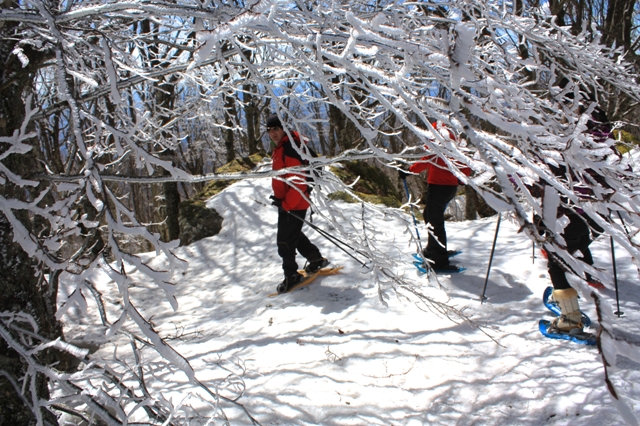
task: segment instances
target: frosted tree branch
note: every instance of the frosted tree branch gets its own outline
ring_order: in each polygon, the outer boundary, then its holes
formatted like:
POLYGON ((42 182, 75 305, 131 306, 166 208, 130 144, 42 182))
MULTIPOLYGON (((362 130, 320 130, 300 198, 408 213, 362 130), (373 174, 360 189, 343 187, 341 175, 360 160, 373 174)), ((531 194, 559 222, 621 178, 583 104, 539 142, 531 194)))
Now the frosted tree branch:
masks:
MULTIPOLYGON (((24 120, 11 136, 0 138, 0 183, 30 190, 0 195, 0 210, 10 223, 15 241, 41 266, 42 274, 66 272, 74 276, 75 289, 61 306, 60 314, 71 306, 85 307, 86 279, 99 269, 111 278, 122 296, 123 308, 117 321, 110 323, 100 311, 111 339, 130 317, 162 357, 185 373, 193 387, 201 386, 187 360, 165 342, 128 298, 132 272, 141 274, 163 292, 173 308, 178 310, 173 273, 187 266, 173 254, 176 242, 165 242, 145 226, 109 184, 194 183, 215 180, 269 178, 283 173, 263 169, 241 174, 192 175, 165 158, 165 154, 191 142, 187 122, 205 116, 213 127, 222 128, 222 98, 245 93, 266 100, 280 118, 302 134, 322 126, 330 108, 340 112, 358 132, 365 146, 316 159, 295 171, 310 173, 344 161, 374 159, 390 170, 416 160, 427 152, 439 155, 460 179, 475 190, 497 212, 507 212, 529 238, 563 261, 572 272, 583 280, 587 272, 603 280, 608 277, 569 254, 561 235, 561 217, 545 238, 539 235, 530 216, 534 212, 550 218, 562 207, 585 212, 640 264, 640 181, 636 164, 616 153, 616 140, 587 132, 589 121, 607 86, 640 103, 640 86, 631 66, 595 39, 572 35, 541 8, 515 14, 505 2, 391 3, 373 11, 367 1, 318 3, 312 8, 269 0, 250 2, 243 9, 221 1, 68 3, 58 10, 48 2, 28 0, 0 10, 0 22, 15 24, 18 43, 13 51, 23 65, 34 60, 25 54, 27 45, 45 57, 30 97, 25 97, 24 120), (40 130, 49 128, 53 116, 62 117, 60 150, 65 161, 63 171, 47 169, 46 176, 9 167, 9 158, 33 156, 40 130), (155 268, 124 248, 121 235, 141 237, 165 260, 164 267, 155 268), (171 110, 157 101, 170 83, 180 94, 171 110), (464 143, 453 143, 432 128, 437 119, 453 130, 464 143), (48 232, 32 232, 20 219, 22 213, 43 221, 48 232), (402 132, 408 136, 397 153, 389 149, 389 138, 402 132), (547 185, 546 206, 529 188, 543 182, 547 185), (431 14, 430 7, 445 7, 446 15, 431 14), (470 167, 474 173, 467 179, 458 165, 470 167), (67 251, 70 237, 85 238, 67 251), (141 22, 149 23, 148 33, 138 32, 141 22), (398 123, 396 128, 385 127, 390 116, 398 123), (136 174, 122 171, 129 160, 136 174), (320 118, 310 116, 309 111, 321 111, 320 118)), ((36 339, 37 329, 30 321, 32 332, 11 329, 6 325, 25 318, 3 314, 2 336, 30 366, 24 383, 32 387, 37 374, 59 384, 66 393, 75 395, 108 424, 123 423, 131 413, 155 404, 154 413, 171 422, 180 410, 161 398, 150 403, 150 394, 138 400, 124 391, 110 395, 90 383, 89 375, 105 376, 102 370, 89 362, 77 376, 58 372, 36 360, 38 352, 52 346, 74 354, 70 346, 36 339)), ((387 288, 415 295, 433 311, 465 320, 464 314, 423 295, 397 275, 376 248, 376 241, 362 228, 343 218, 320 197, 314 204, 335 230, 372 264, 372 274, 384 304, 387 288)), ((601 343, 608 362, 613 353, 627 353, 630 339, 610 331, 611 313, 603 309, 601 343)), ((224 416, 222 405, 235 402, 207 388, 216 415, 224 416)), ((319 183, 326 188, 354 193, 329 173, 319 183)), ((40 424, 47 402, 29 401, 40 424)), ((234 117, 233 132, 242 130, 242 117, 234 117)), ((137 385, 145 387, 145 374, 137 369, 137 385)))

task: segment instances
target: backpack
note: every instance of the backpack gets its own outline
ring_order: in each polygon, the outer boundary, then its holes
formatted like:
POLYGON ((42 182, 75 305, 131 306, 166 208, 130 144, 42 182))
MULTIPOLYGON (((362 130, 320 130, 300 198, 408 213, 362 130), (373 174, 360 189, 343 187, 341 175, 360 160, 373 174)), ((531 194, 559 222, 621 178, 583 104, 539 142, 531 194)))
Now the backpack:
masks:
MULTIPOLYGON (((283 156, 286 156, 297 159, 299 161, 304 165, 308 165, 310 164, 308 160, 302 158, 298 151, 294 148, 292 144, 295 143, 302 149, 301 144, 303 143, 310 157, 317 158, 318 156, 314 149, 307 143, 303 142, 299 139, 294 139, 292 142, 290 139, 289 143, 285 144, 283 151, 283 156)), ((319 177, 317 172, 312 169, 309 174, 306 178, 308 182, 315 183, 316 177, 319 177)), ((307 185, 309 195, 313 189, 313 185, 307 185)))

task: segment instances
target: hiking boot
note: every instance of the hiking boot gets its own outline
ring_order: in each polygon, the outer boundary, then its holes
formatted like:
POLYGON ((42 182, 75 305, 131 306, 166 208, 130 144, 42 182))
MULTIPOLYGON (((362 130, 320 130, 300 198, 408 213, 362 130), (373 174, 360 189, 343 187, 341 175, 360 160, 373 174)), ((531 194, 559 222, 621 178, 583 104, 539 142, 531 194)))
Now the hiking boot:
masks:
POLYGON ((576 290, 572 288, 567 289, 554 289, 552 295, 553 301, 558 304, 562 314, 552 322, 552 327, 565 332, 578 328, 583 329, 582 314, 579 307, 578 294, 576 290))
POLYGON ((325 267, 330 263, 327 259, 323 258, 321 258, 311 262, 306 266, 305 271, 306 273, 311 274, 312 274, 325 267))
POLYGON ((550 328, 554 328, 562 332, 573 332, 575 329, 575 332, 581 331, 583 330, 582 317, 581 312, 577 311, 572 313, 568 315, 562 315, 552 321, 550 328))
POLYGON ((277 286, 277 293, 279 294, 286 293, 298 284, 303 281, 304 277, 301 273, 296 272, 296 273, 285 278, 282 283, 277 286))

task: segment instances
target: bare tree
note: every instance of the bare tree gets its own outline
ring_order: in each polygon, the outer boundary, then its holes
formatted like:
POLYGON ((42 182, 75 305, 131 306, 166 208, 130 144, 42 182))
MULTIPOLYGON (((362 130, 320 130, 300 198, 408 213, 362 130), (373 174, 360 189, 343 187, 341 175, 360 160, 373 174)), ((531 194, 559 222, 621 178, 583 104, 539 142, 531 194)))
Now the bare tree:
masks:
MULTIPOLYGON (((548 198, 586 212, 639 263, 640 248, 637 236, 640 225, 639 178, 613 150, 616 141, 596 139, 585 130, 596 105, 590 94, 601 93, 606 85, 639 102, 640 90, 631 66, 593 38, 577 37, 541 9, 510 10, 502 3, 396 4, 392 2, 304 3, 253 2, 244 6, 218 2, 112 2, 104 4, 30 1, 3 4, 1 16, 3 57, 0 173, 3 183, 0 201, 4 261, 27 283, 30 296, 19 295, 17 283, 11 283, 2 303, 2 336, 9 354, 25 368, 2 372, 11 387, 22 377, 35 384, 25 393, 16 387, 16 401, 28 401, 28 412, 43 425, 51 407, 46 394, 47 382, 64 392, 64 399, 82 401, 94 415, 113 425, 127 421, 145 393, 145 371, 135 371, 135 389, 111 386, 118 378, 103 376, 112 392, 103 401, 95 397, 103 389, 86 378, 95 373, 89 366, 72 377, 64 375, 45 358, 44 346, 86 361, 90 355, 57 339, 61 332, 55 315, 84 300, 85 294, 98 299, 88 278, 91 270, 102 269, 123 294, 118 318, 104 318, 108 337, 116 335, 127 317, 133 319, 138 331, 125 330, 181 370, 193 387, 206 390, 207 397, 220 402, 206 417, 224 418, 224 404, 237 404, 242 392, 225 399, 201 384, 191 365, 158 334, 137 308, 127 289, 137 280, 129 271, 136 270, 177 308, 173 273, 187 266, 171 252, 177 242, 165 241, 145 224, 123 200, 118 184, 196 183, 204 180, 274 176, 280 172, 261 170, 240 175, 193 176, 164 155, 189 138, 183 120, 198 119, 210 124, 220 156, 231 155, 241 139, 224 132, 239 132, 239 99, 260 98, 296 130, 318 131, 317 116, 308 111, 327 112, 329 157, 309 158, 311 169, 350 159, 373 159, 393 170, 424 155, 424 147, 446 159, 448 166, 496 211, 509 213, 527 236, 562 259, 578 277, 603 275, 568 253, 558 227, 542 238, 529 218, 532 210, 550 218, 556 215, 529 192, 529 184, 543 180, 549 184, 548 198), (47 169, 39 160, 39 139, 57 118, 64 169, 47 169), (166 262, 161 270, 151 268, 122 243, 130 234, 145 240, 166 262), (467 146, 452 144, 433 130, 431 120, 439 120, 466 138, 467 146), (65 279, 76 289, 56 312, 56 280, 65 279), (407 137, 394 139, 395 150, 389 150, 389 131, 380 127, 389 116, 407 137), (551 169, 559 164, 572 171, 566 176, 556 176, 551 169), (471 179, 457 169, 458 162, 475 170, 471 179), (593 194, 587 198, 578 196, 577 186, 588 186, 593 194), (135 31, 144 19, 155 24, 146 31, 135 31), (137 173, 126 176, 124 163, 132 164, 137 173), (66 237, 77 234, 83 236, 70 247, 66 237), (162 66, 150 66, 148 58, 163 60, 162 66)), ((377 284, 418 291, 397 277, 373 242, 352 239, 355 248, 369 254, 377 284)), ((605 364, 634 343, 611 331, 600 336, 605 364)), ((173 409, 167 399, 150 395, 148 419, 164 421, 173 409)), ((350 191, 328 173, 322 184, 350 191)), ((607 328, 612 319, 604 315, 600 320, 607 328)))

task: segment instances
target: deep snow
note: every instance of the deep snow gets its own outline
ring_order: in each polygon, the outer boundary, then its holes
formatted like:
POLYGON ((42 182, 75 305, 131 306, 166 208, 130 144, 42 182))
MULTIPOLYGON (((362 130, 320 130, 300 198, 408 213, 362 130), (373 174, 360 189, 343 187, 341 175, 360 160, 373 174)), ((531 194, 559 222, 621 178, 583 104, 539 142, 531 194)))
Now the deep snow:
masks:
MULTIPOLYGON (((384 208, 366 210, 366 233, 395 268, 394 272, 431 298, 462 310, 481 330, 452 316, 451 320, 434 312, 407 291, 395 292, 388 283, 382 286, 389 306, 382 304, 372 274, 305 225, 305 232, 334 264, 345 266, 341 275, 321 277, 308 287, 286 295, 268 298, 282 278, 275 242, 276 209, 268 204, 270 180, 242 180, 223 191, 207 203, 225 217, 221 234, 175 250, 179 257, 189 262, 189 269, 175 275, 179 308, 175 313, 161 290, 142 281, 130 287, 131 298, 169 344, 188 359, 200 381, 213 387, 219 378, 241 376, 247 389, 239 401, 262 425, 419 425, 423 424, 488 425, 611 425, 624 424, 605 385, 602 361, 597 348, 544 338, 537 329, 539 318, 553 318, 541 302, 542 292, 550 284, 544 259, 537 248, 532 262, 532 242, 517 232, 517 226, 503 215, 484 303, 480 303, 497 217, 473 221, 447 222, 449 247, 464 250, 454 261, 467 267, 465 273, 439 277, 439 283, 429 283, 411 263, 415 246, 409 242, 410 217, 384 208)), ((624 315, 613 324, 633 336, 640 336, 638 276, 627 252, 616 251, 620 305, 624 315)), ((182 373, 159 370, 155 377, 148 376, 148 385, 172 397, 174 405, 183 400, 206 415, 210 407, 182 373)), ((68 339, 103 343, 105 328, 101 326, 95 305, 86 294, 90 306, 87 315, 73 308, 64 317, 68 339)), ((617 392, 637 416, 640 408, 640 364, 618 356, 618 372, 609 371, 617 392)), ((109 320, 114 323, 121 311, 116 285, 103 274, 95 274, 90 280, 104 293, 109 320)), ((591 245, 597 266, 611 271, 610 241, 603 236, 591 245)), ((361 229, 362 205, 337 202, 331 206, 361 229)), ((589 286, 578 284, 582 308, 598 325, 589 286)), ((118 356, 126 359, 130 354, 128 337, 118 334, 118 356)), ((615 311, 615 295, 612 281, 599 293, 615 311)), ((226 409, 232 424, 249 424, 249 420, 237 409, 226 409)), ((104 344, 94 356, 107 358, 114 354, 114 343, 104 344)), ((142 256, 152 266, 163 268, 163 258, 150 253, 142 256)), ((143 362, 151 366, 160 359, 154 351, 145 349, 143 362)), ((232 398, 242 386, 240 380, 220 392, 232 398)), ((313 223, 332 233, 325 220, 316 213, 313 223)), ((70 282, 60 290, 59 304, 66 299, 70 282)), ((123 327, 141 336, 130 318, 123 327)))

